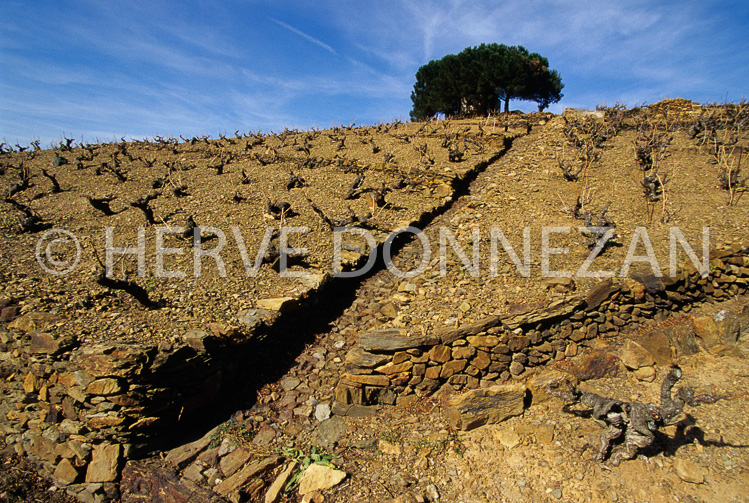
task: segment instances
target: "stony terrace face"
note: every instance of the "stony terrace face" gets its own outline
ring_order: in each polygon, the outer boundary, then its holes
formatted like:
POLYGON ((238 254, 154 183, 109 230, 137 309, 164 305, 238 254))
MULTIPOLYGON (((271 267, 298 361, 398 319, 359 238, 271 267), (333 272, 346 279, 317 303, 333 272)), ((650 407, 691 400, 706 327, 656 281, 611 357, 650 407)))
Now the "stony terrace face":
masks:
MULTIPOLYGON (((713 251, 710 256, 710 277, 704 277, 693 267, 680 270, 676 277, 639 276, 624 283, 606 279, 583 295, 572 295, 547 304, 517 304, 510 306, 508 317, 490 316, 475 323, 452 328, 443 328, 425 336, 408 336, 403 329, 394 328, 374 330, 360 334, 356 345, 346 355, 346 373, 342 375, 335 394, 336 401, 342 404, 372 405, 429 396, 447 382, 455 389, 476 389, 498 380, 503 381, 522 374, 526 368, 577 355, 579 343, 601 337, 614 337, 628 327, 641 325, 647 320, 663 321, 698 302, 723 299, 746 294, 749 283, 749 243, 713 251)), ((695 336, 705 342, 707 346, 735 345, 741 332, 746 336, 749 330, 749 310, 744 310, 741 320, 736 314, 720 321, 726 327, 723 331, 699 319, 691 330, 680 325, 659 329, 648 335, 641 345, 656 355, 666 355, 658 362, 663 367, 679 356, 692 355, 699 351, 695 336)), ((556 283, 572 290, 574 280, 556 283)))

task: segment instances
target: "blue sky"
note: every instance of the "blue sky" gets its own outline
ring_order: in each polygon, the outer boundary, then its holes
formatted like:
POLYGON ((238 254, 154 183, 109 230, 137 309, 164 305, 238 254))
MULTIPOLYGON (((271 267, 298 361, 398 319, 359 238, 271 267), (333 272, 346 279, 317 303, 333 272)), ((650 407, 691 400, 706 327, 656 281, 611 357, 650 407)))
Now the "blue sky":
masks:
MULTIPOLYGON (((612 2, 578 0, 440 1, 192 1, 1 1, 0 17, 0 139, 24 145, 39 138, 44 146, 65 136, 87 141, 160 136, 232 134, 236 131, 321 128, 340 124, 370 124, 408 118, 415 71, 426 62, 483 42, 522 46, 546 56, 565 82, 564 99, 550 110, 558 113, 566 107, 594 108, 597 104, 643 104, 669 97, 684 97, 700 102, 738 101, 749 94, 749 2, 627 0, 612 2)), ((535 105, 515 101, 510 107, 532 111, 535 105)))

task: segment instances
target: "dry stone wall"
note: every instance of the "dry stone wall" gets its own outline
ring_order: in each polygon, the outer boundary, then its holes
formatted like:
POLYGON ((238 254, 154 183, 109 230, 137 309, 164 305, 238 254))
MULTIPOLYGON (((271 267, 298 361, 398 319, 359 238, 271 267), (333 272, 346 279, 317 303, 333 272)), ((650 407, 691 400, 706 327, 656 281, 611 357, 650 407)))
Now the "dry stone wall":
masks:
MULTIPOLYGON (((7 444, 38 463, 42 473, 84 500, 95 496, 106 499, 117 499, 120 472, 126 461, 157 445, 154 441, 178 431, 213 403, 222 387, 241 363, 236 360, 236 351, 246 340, 238 329, 217 323, 209 324, 206 330, 190 329, 179 343, 141 344, 116 343, 88 345, 72 339, 57 337, 55 328, 65 322, 61 316, 46 312, 20 312, 13 304, 2 307, 0 314, 7 323, 7 331, 0 331, 0 429, 7 444)), ((279 314, 253 309, 241 316, 254 319, 253 329, 271 323, 279 314)))
MULTIPOLYGON (((747 292, 749 281, 749 244, 737 244, 711 251, 709 276, 703 277, 690 262, 682 266, 674 277, 634 274, 625 281, 604 280, 583 296, 572 296, 546 304, 513 304, 504 317, 490 316, 472 325, 439 330, 430 335, 408 336, 405 329, 385 328, 360 334, 358 343, 346 356, 346 370, 337 385, 335 399, 342 404, 388 404, 430 395, 447 383, 454 389, 478 389, 522 375, 527 368, 576 355, 580 345, 598 337, 613 337, 626 327, 663 321, 671 314, 690 309, 693 303, 708 300, 724 300, 747 292)), ((728 320, 697 319, 689 330, 680 325, 654 332, 643 342, 658 358, 662 366, 676 357, 695 353, 699 350, 698 339, 706 347, 717 350, 734 345, 741 332, 745 338, 749 332, 749 312, 740 319, 734 314, 726 315, 728 320)))

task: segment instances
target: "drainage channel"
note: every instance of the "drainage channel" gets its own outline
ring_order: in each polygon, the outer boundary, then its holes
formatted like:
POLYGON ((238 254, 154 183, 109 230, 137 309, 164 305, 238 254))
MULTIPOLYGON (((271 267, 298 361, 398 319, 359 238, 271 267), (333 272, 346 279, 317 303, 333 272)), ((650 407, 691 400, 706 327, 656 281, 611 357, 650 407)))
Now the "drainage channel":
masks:
MULTIPOLYGON (((313 295, 306 299, 292 312, 282 314, 270 325, 261 330, 248 342, 240 347, 217 349, 211 356, 213 366, 220 368, 222 385, 216 391, 210 404, 203 406, 187 420, 179 422, 179 428, 172 428, 150 437, 135 445, 134 458, 143 457, 155 452, 167 450, 201 436, 208 430, 228 420, 235 412, 250 409, 255 405, 260 391, 267 385, 279 381, 298 363, 299 356, 323 334, 327 333, 332 325, 356 300, 358 289, 364 287, 369 279, 386 269, 383 253, 384 243, 378 246, 375 263, 366 274, 355 278, 336 278, 323 286, 313 295)), ((411 226, 422 230, 470 193, 471 184, 491 165, 495 163, 511 150, 514 139, 521 136, 507 136, 501 149, 496 153, 460 178, 453 181, 453 198, 423 215, 411 226)), ((395 258, 401 249, 416 238, 412 233, 398 233, 390 239, 390 256, 395 258)))

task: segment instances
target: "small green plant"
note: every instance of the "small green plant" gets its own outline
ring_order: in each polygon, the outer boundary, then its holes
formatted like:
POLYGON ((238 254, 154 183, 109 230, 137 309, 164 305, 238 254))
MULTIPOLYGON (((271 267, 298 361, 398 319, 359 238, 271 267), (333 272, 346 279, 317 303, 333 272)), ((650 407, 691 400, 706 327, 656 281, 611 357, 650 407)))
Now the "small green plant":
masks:
POLYGON ((218 432, 211 436, 209 447, 210 448, 218 447, 225 438, 233 438, 238 446, 247 443, 248 443, 252 440, 256 432, 248 427, 246 423, 240 422, 230 419, 219 426, 218 432))
POLYGON ((230 419, 230 420, 220 425, 217 433, 215 433, 211 436, 211 440, 208 447, 210 448, 214 448, 219 446, 224 438, 227 436, 227 432, 231 429, 234 423, 234 419, 230 419))
POLYGON ((305 470, 312 464, 316 464, 328 467, 333 467, 332 460, 338 458, 338 456, 328 453, 316 446, 312 446, 311 451, 307 454, 302 449, 294 448, 284 448, 279 452, 284 456, 296 462, 298 466, 297 470, 287 483, 283 491, 289 493, 297 486, 305 470))
POLYGON ((435 440, 423 439, 417 443, 416 447, 418 451, 430 451, 430 454, 434 455, 438 455, 450 450, 461 456, 465 453, 466 448, 457 431, 450 429, 447 434, 435 440))

